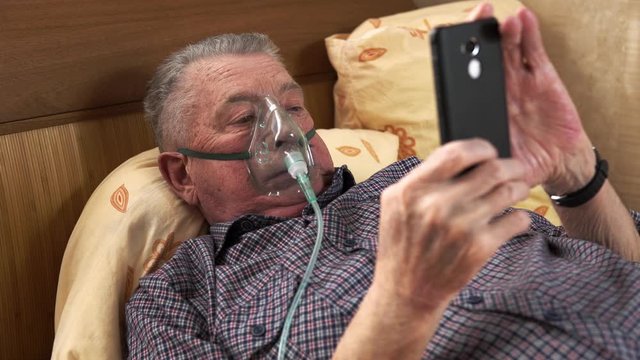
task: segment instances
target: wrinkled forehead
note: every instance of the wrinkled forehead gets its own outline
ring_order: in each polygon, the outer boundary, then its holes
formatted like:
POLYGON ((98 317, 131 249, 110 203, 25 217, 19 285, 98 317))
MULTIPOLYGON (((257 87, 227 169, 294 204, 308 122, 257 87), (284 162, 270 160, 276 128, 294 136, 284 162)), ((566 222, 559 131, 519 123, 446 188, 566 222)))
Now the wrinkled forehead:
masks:
POLYGON ((203 59, 193 63, 186 69, 183 78, 195 96, 204 98, 209 106, 222 104, 230 99, 251 95, 259 96, 270 95, 276 95, 289 90, 301 90, 281 63, 270 56, 265 54, 250 54, 248 55, 229 55, 203 59))

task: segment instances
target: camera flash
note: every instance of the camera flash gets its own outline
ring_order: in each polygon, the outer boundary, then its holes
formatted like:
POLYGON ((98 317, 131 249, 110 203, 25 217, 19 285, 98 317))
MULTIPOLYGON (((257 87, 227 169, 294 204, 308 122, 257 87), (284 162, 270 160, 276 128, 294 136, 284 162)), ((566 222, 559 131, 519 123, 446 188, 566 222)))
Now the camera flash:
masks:
POLYGON ((482 70, 481 69, 481 64, 479 60, 474 58, 473 58, 469 61, 468 66, 468 73, 471 78, 475 80, 479 78, 481 74, 482 70))

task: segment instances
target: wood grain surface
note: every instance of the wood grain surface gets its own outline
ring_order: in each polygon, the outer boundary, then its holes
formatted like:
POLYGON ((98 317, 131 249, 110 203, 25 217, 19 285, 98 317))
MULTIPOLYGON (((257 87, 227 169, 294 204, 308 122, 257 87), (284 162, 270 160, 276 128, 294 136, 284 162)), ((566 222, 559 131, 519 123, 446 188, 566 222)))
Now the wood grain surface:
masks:
POLYGON ((0 215, 0 335, 0 359, 44 359, 50 357, 54 331, 53 322, 58 274, 66 243, 87 199, 95 188, 108 173, 131 155, 154 146, 152 137, 140 113, 133 113, 76 122, 64 125, 0 136, 0 215))
POLYGON ((0 123, 142 100, 146 83, 159 62, 169 54, 187 44, 211 35, 226 32, 265 32, 280 46, 292 75, 307 75, 332 72, 323 43, 324 37, 339 32, 347 32, 368 17, 378 16, 406 10, 414 7, 410 0, 395 1, 287 0, 254 1, 250 0, 189 0, 181 1, 75 0, 63 1, 41 0, 0 1, 0 85, 0 123))

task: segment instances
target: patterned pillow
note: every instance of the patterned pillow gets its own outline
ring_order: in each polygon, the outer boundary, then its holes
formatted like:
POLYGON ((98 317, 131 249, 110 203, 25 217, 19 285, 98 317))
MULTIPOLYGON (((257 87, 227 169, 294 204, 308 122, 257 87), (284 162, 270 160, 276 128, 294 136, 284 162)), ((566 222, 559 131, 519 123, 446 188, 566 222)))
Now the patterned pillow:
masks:
POLYGON ((55 321, 56 335, 53 348, 52 358, 67 358, 70 353, 79 358, 112 359, 121 357, 120 339, 124 334, 123 306, 135 289, 141 276, 156 269, 159 264, 169 258, 182 241, 206 230, 206 223, 198 210, 189 206, 172 193, 164 181, 157 167, 158 148, 138 154, 126 161, 105 178, 89 199, 74 229, 67 245, 60 272, 56 302, 55 321))
MULTIPOLYGON (((431 62, 429 31, 435 26, 465 21, 470 11, 482 1, 461 1, 412 11, 365 21, 350 34, 339 34, 328 37, 325 41, 330 61, 339 75, 334 90, 336 128, 371 129, 393 133, 399 137, 399 159, 414 155, 425 159, 440 143, 431 62)), ((561 223, 542 187, 533 188, 530 198, 515 206, 539 212, 555 224, 561 223)), ((517 0, 492 0, 495 15, 500 21, 523 6, 517 0)))
POLYGON ((360 182, 368 178, 376 172, 397 160, 398 146, 398 137, 392 134, 371 130, 333 129, 328 130, 324 129, 318 129, 317 131, 326 144, 328 148, 335 166, 346 164, 354 176, 356 182, 360 182))

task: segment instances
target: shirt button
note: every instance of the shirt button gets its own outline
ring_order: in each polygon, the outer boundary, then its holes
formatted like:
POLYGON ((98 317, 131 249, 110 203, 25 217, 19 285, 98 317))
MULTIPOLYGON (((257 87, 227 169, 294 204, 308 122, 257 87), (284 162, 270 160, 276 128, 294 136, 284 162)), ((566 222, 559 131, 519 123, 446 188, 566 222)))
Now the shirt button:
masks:
POLYGON ((260 337, 264 336, 266 332, 266 328, 265 326, 261 324, 256 324, 258 325, 253 325, 251 328, 251 335, 255 337, 260 337))
POLYGON ((484 300, 482 296, 476 295, 470 295, 467 299, 467 303, 472 305, 476 305, 482 303, 483 303, 484 300))
POLYGON ((544 312, 544 317, 547 321, 554 322, 562 320, 562 318, 560 314, 556 311, 553 309, 549 309, 544 312))
POLYGON ((356 243, 355 239, 349 238, 348 238, 344 240, 344 245, 347 247, 352 247, 356 245, 356 243))
POLYGON ((254 229, 253 225, 250 221, 246 220, 241 222, 241 229, 244 231, 250 231, 254 229))

